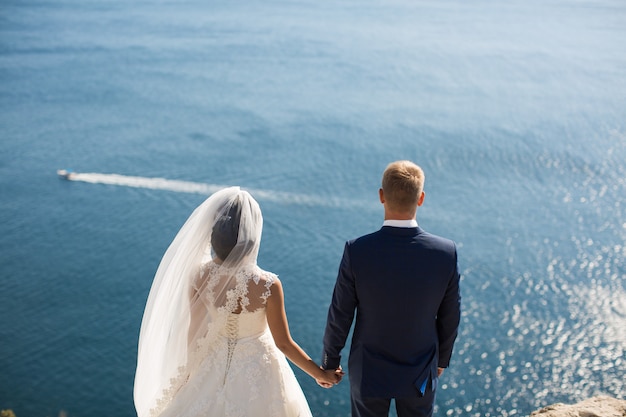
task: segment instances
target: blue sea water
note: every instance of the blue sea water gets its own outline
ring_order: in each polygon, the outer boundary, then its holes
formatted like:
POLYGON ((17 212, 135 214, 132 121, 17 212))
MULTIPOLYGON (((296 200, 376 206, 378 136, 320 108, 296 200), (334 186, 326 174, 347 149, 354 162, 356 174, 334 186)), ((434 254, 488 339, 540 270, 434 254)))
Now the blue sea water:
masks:
MULTIPOLYGON (((292 336, 318 361, 325 318, 344 241, 379 228, 383 209, 376 201, 380 175, 389 161, 411 158, 426 170, 426 200, 417 217, 423 229, 457 240, 462 274, 463 318, 452 362, 442 379, 436 405, 439 416, 516 416, 554 402, 574 402, 599 393, 626 399, 626 4, 619 0, 438 1, 402 0, 246 0, 2 0, 0 14, 0 409, 13 409, 17 416, 134 416, 132 392, 138 333, 145 302, 159 259, 188 215, 216 185, 241 185, 258 198, 266 219, 259 263, 283 278, 292 336), (61 181, 54 172, 62 167, 88 174, 79 181, 61 181)), ((315 416, 349 416, 348 383, 323 391, 304 372, 296 371, 315 416)))

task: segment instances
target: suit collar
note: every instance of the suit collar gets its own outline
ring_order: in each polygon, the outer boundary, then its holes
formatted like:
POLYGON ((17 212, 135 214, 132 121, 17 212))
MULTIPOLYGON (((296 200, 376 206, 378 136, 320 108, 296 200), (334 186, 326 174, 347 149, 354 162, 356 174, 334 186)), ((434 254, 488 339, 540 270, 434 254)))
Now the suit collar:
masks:
POLYGON ((419 226, 415 227, 398 227, 388 226, 384 225, 380 230, 385 233, 404 236, 410 236, 419 234, 423 232, 419 226))

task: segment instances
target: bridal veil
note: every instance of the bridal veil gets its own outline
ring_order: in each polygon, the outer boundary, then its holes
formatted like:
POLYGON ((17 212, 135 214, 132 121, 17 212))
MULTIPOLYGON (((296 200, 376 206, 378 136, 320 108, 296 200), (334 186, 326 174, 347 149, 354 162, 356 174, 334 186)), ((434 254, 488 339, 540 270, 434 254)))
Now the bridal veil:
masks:
POLYGON ((249 288, 238 278, 246 267, 256 265, 261 236, 263 220, 259 206, 249 193, 236 186, 219 191, 212 195, 196 209, 182 227, 165 253, 157 270, 146 304, 139 337, 137 366, 135 378, 134 395, 135 406, 139 417, 157 416, 163 410, 198 367, 203 358, 202 346, 207 346, 215 339, 231 313, 237 313, 249 303, 254 303, 254 297, 248 297, 249 288), (218 279, 209 280, 201 275, 202 264, 214 258, 219 265, 218 279))

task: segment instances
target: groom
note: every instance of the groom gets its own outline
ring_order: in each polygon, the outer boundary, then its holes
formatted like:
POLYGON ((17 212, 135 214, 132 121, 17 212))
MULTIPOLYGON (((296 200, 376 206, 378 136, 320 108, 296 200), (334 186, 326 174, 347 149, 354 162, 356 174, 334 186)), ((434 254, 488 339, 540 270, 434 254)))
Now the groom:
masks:
POLYGON ((356 320, 349 359, 352 417, 377 417, 388 416, 391 400, 395 400, 398 417, 427 417, 432 416, 438 378, 449 364, 460 320, 460 297, 456 245, 451 241, 428 233, 419 227, 415 219, 417 209, 424 201, 424 175, 422 169, 410 161, 397 161, 389 165, 384 172, 379 197, 384 207, 385 218, 382 229, 346 243, 335 286, 325 331, 322 367, 327 370, 339 370, 341 354, 356 312, 356 320))

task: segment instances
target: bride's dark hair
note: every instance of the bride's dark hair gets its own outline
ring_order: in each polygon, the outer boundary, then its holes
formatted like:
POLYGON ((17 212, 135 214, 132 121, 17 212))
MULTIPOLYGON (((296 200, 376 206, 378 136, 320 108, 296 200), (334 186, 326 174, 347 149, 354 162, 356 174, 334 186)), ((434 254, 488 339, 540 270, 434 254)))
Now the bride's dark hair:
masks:
POLYGON ((238 201, 234 201, 231 205, 222 212, 213 225, 211 237, 211 245, 216 256, 222 261, 226 259, 236 245, 238 240, 239 228, 241 213, 241 208, 238 201))

